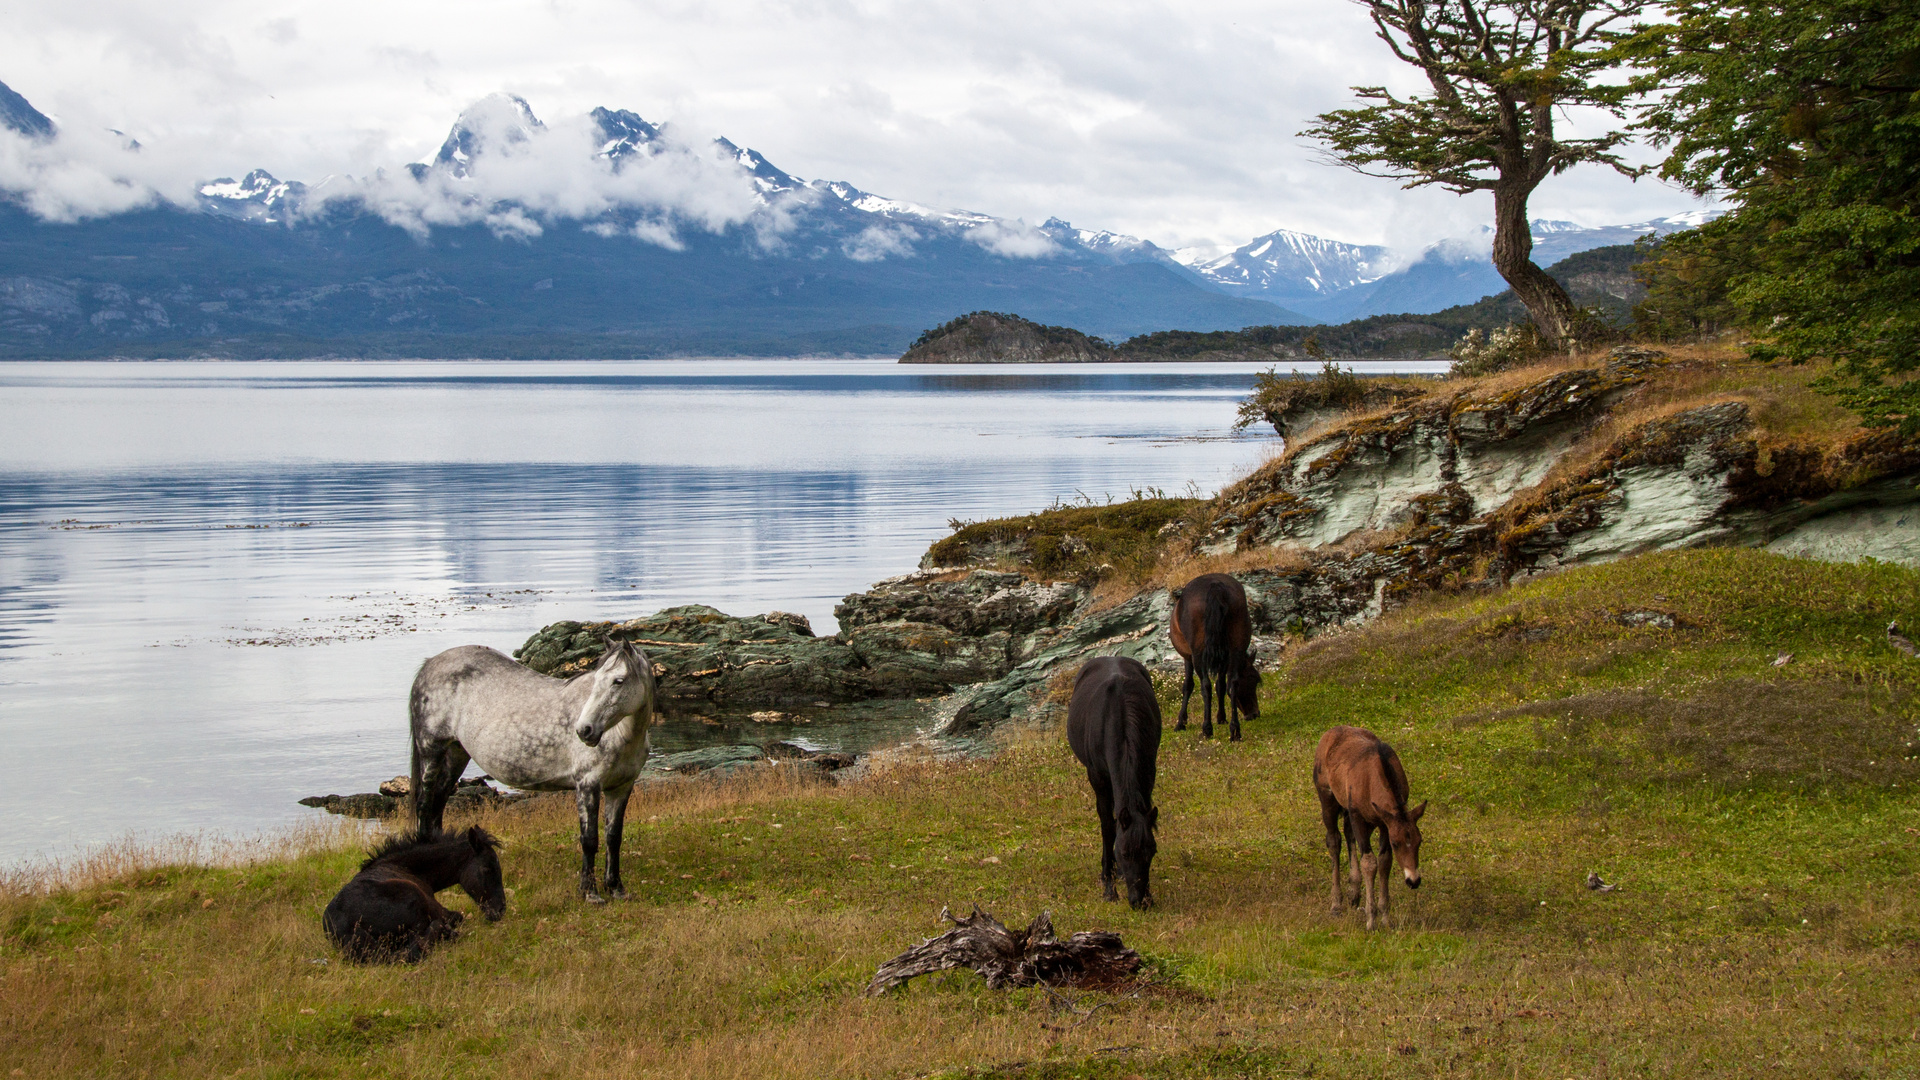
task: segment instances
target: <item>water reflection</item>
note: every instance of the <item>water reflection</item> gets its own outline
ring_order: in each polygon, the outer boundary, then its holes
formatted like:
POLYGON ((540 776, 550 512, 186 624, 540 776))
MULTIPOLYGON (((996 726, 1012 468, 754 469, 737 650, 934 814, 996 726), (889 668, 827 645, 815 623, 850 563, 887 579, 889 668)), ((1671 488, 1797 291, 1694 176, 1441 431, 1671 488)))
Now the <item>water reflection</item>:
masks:
MULTIPOLYGON (((0 729, 0 861, 125 833, 255 829, 310 813, 292 803, 299 795, 364 790, 406 768, 404 693, 420 660, 451 645, 479 642, 509 651, 553 619, 629 617, 693 601, 741 614, 795 610, 829 633, 840 597, 912 566, 951 518, 982 519, 1144 487, 1214 489, 1260 459, 1268 440, 1228 429, 1254 365, 1171 366, 1149 370, 940 371, 860 362, 722 361, 597 364, 0 364, 0 729)), ((693 747, 739 732, 677 727, 662 733, 663 746, 693 747)))

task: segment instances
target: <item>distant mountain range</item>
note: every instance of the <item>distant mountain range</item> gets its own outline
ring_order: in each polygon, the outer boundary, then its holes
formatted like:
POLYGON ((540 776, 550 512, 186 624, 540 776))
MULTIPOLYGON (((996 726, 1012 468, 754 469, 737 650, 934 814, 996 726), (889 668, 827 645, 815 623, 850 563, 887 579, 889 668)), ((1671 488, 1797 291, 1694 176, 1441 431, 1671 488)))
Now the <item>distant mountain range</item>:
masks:
MULTIPOLYGON (((1312 316, 1316 321, 1337 323, 1376 315, 1435 312, 1500 293, 1508 287, 1490 263, 1491 230, 1472 240, 1450 240, 1428 248, 1412 261, 1396 263, 1389 248, 1348 244, 1282 229, 1228 252, 1200 248, 1178 249, 1172 256, 1222 291, 1235 296, 1266 300, 1312 316)), ((1713 214, 1697 212, 1626 225, 1590 229, 1565 221, 1534 220, 1534 261, 1543 268, 1584 250, 1629 243, 1649 234, 1664 235, 1701 224, 1713 214)))
MULTIPOLYGON (((1040 225, 886 198, 838 181, 802 180, 726 140, 685 140, 629 111, 604 109, 548 127, 522 98, 494 94, 461 113, 435 157, 396 174, 285 182, 263 171, 203 183, 188 206, 155 196, 131 211, 51 217, 34 209, 60 199, 60 190, 0 191, 0 357, 381 355, 385 356, 612 357, 706 354, 899 353, 923 330, 970 310, 1005 310, 1116 340, 1153 331, 1296 325, 1386 311, 1432 311, 1502 290, 1480 244, 1452 243, 1398 267, 1387 250, 1278 231, 1230 252, 1169 251, 1144 240, 1049 220, 1040 225)), ((0 83, 0 122, 30 155, 59 155, 63 133, 25 99, 0 83)), ((1537 223, 1541 251, 1563 254, 1683 226, 1675 220, 1587 231, 1537 223)), ((127 140, 128 174, 137 183, 138 145, 127 140)))

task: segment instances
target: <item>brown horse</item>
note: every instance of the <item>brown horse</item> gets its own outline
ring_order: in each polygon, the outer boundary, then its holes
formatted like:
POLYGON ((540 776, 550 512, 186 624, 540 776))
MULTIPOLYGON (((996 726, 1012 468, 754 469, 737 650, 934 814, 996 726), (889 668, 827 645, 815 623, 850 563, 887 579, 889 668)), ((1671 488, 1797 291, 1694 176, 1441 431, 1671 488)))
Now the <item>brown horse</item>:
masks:
POLYGON ((1251 654, 1252 626, 1244 589, 1235 578, 1222 574, 1199 575, 1174 593, 1170 625, 1171 642, 1185 662, 1182 704, 1174 730, 1183 730, 1187 725, 1189 703, 1198 671, 1203 695, 1202 736, 1210 738, 1213 732, 1213 705, 1217 696, 1221 720, 1230 724, 1230 740, 1241 739, 1240 717, 1259 718, 1257 695, 1260 678, 1251 654))
POLYGON ((1408 779, 1396 751, 1367 729, 1338 725, 1324 734, 1316 751, 1313 774, 1332 864, 1332 912, 1338 915, 1346 905, 1341 883, 1342 814, 1356 893, 1353 904, 1365 899, 1368 929, 1374 929, 1376 910, 1373 886, 1378 879, 1378 913, 1383 919, 1388 915, 1390 874, 1396 860, 1401 864, 1408 887, 1420 887, 1419 852, 1422 839, 1418 824, 1428 803, 1407 809, 1408 779), (1371 837, 1376 829, 1383 833, 1379 859, 1371 851, 1371 837))

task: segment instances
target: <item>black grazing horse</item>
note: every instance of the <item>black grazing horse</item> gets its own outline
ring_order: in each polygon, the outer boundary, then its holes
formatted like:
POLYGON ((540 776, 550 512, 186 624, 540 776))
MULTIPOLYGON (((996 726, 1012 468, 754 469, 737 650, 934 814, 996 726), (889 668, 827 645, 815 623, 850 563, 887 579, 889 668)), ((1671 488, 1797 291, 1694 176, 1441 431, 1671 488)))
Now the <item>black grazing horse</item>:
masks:
POLYGON ((1154 905, 1148 874, 1156 849, 1157 808, 1151 803, 1161 732, 1161 716, 1147 670, 1136 660, 1107 656, 1088 660, 1076 677, 1068 711, 1068 739, 1075 756, 1083 763, 1095 795, 1102 835, 1101 877, 1106 900, 1118 899, 1114 882, 1116 861, 1127 886, 1129 903, 1137 909, 1154 905))
POLYGON ((435 942, 456 936, 463 916, 440 905, 433 894, 458 883, 491 922, 499 920, 505 912, 505 892, 497 850, 500 842, 477 825, 462 832, 398 835, 386 841, 364 861, 359 872, 332 898, 323 915, 324 931, 348 959, 363 962, 403 960, 417 962, 435 942))
POLYGON ((1172 644, 1185 662, 1182 704, 1174 730, 1185 729, 1195 674, 1199 673, 1203 698, 1202 736, 1210 738, 1213 732, 1213 705, 1217 696, 1222 721, 1230 723, 1230 740, 1241 739, 1240 717, 1259 718, 1257 694, 1260 678, 1251 654, 1252 626, 1244 589, 1236 579, 1226 574, 1204 574, 1174 592, 1170 626, 1172 644))

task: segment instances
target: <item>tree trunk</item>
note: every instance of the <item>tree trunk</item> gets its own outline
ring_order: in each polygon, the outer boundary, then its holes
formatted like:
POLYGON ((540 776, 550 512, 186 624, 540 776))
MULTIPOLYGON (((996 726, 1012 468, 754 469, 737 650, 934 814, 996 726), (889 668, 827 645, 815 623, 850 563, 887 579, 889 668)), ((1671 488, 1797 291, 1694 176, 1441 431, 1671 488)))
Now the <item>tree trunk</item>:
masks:
POLYGON ((1492 253, 1492 263, 1525 307, 1543 342, 1551 348, 1572 351, 1578 312, 1566 290, 1553 278, 1531 261, 1532 242, 1527 214, 1527 199, 1533 187, 1522 182, 1504 181, 1494 187, 1496 225, 1492 253))
POLYGON ((867 996, 876 996, 919 975, 959 967, 971 968, 984 976, 992 989, 1042 984, 1112 990, 1130 981, 1141 965, 1139 954, 1123 945, 1119 935, 1104 931, 1083 931, 1062 942, 1056 940, 1048 913, 1037 916, 1023 933, 1011 930, 975 906, 970 916, 955 919, 944 907, 940 917, 955 924, 952 929, 909 950, 881 965, 867 988, 867 996))

